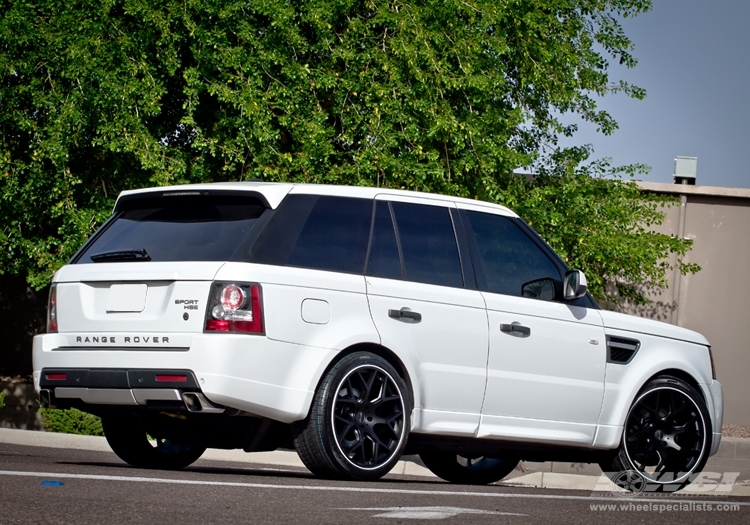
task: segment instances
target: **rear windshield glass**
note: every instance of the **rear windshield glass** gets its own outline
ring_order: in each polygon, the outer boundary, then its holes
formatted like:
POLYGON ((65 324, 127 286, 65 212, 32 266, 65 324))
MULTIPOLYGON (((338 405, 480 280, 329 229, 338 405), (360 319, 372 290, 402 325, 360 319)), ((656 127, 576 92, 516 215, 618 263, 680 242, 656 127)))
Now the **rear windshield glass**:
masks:
POLYGON ((85 250, 75 263, 112 262, 121 262, 137 260, 166 261, 210 261, 229 260, 240 244, 252 229, 258 219, 266 209, 257 198, 243 196, 167 196, 132 201, 127 204, 85 250))

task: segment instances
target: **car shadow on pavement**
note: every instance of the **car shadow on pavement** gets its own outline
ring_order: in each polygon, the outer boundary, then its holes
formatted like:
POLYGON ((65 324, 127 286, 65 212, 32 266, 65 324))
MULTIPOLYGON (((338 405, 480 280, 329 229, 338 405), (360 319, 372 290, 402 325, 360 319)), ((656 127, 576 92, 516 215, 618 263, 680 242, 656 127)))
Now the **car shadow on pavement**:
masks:
POLYGON ((378 484, 385 483, 405 485, 426 484, 449 485, 437 479, 408 477, 399 475, 391 475, 372 482, 357 482, 318 478, 308 471, 294 467, 281 467, 273 465, 233 466, 191 466, 181 470, 139 469, 124 463, 103 461, 59 461, 55 464, 85 467, 100 467, 118 470, 118 475, 123 475, 128 472, 133 473, 144 473, 155 474, 160 473, 165 475, 183 473, 194 473, 214 475, 226 475, 248 477, 279 478, 287 479, 314 480, 330 483, 373 483, 378 484))

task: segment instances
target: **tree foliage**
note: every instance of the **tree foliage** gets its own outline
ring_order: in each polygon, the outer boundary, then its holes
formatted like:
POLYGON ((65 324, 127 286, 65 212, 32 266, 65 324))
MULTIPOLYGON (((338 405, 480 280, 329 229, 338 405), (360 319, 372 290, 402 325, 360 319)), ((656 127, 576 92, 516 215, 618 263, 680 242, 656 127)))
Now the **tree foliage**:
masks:
MULTIPOLYGON (((242 0, 0 0, 0 271, 24 275, 39 288, 107 216, 118 192, 131 187, 247 179, 386 186, 493 200, 510 203, 598 284, 623 273, 621 261, 600 243, 566 244, 569 234, 559 226, 586 214, 559 207, 558 190, 577 202, 590 194, 614 215, 630 186, 550 172, 530 183, 506 176, 518 168, 536 163, 544 151, 570 159, 571 155, 556 148, 556 137, 576 131, 559 117, 571 113, 596 124, 603 133, 612 133, 617 123, 597 108, 593 97, 619 91, 640 99, 645 93, 639 88, 609 79, 609 60, 632 67, 631 44, 617 20, 650 9, 650 0, 242 0)), ((677 240, 647 234, 631 222, 618 231, 649 256, 642 260, 647 265, 658 255, 687 249, 677 240)), ((586 225, 602 239, 612 233, 605 216, 586 225)), ((642 218, 622 213, 624 221, 642 218)))

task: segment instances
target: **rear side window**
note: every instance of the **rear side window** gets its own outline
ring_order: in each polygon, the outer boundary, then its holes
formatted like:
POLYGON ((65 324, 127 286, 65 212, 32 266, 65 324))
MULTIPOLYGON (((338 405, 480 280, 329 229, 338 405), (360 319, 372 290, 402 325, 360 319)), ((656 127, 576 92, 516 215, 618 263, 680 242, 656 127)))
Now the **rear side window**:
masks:
POLYGON ((253 246, 250 253, 250 262, 361 274, 363 273, 371 223, 373 200, 332 196, 302 195, 288 195, 276 211, 273 218, 253 246))
POLYGON ((405 279, 410 281, 454 287, 463 287, 463 278, 453 223, 448 208, 444 207, 398 202, 391 202, 403 256, 405 279))
POLYGON ((370 276, 394 279, 402 279, 402 266, 389 203, 384 201, 376 201, 376 208, 372 230, 372 237, 366 273, 370 276))
POLYGON ((257 220, 267 209, 257 198, 246 196, 198 196, 160 196, 130 201, 94 239, 77 258, 76 263, 109 262, 120 262, 142 259, 154 261, 214 261, 229 260, 239 245, 255 225, 257 220), (127 259, 127 254, 138 254, 138 258, 127 259))
POLYGON ((480 288, 490 292, 523 297, 522 289, 523 285, 532 281, 549 278, 556 282, 560 281, 560 274, 557 267, 537 245, 510 218, 492 214, 470 211, 465 211, 462 216, 468 217, 481 265, 484 283, 480 283, 480 288))

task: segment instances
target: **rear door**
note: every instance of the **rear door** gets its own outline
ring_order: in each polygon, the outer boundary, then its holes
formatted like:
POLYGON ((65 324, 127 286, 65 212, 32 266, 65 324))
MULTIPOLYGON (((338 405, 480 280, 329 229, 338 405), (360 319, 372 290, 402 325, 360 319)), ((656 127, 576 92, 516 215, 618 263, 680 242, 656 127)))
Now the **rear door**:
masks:
POLYGON ((372 238, 366 273, 367 290, 371 314, 384 345, 410 360, 418 375, 413 381, 419 397, 415 410, 419 412, 420 423, 415 430, 457 435, 474 435, 478 425, 485 385, 488 344, 486 313, 481 295, 471 287, 466 288, 462 262, 465 266, 469 260, 463 261, 457 244, 452 203, 409 197, 402 199, 379 196, 376 201, 372 238))

